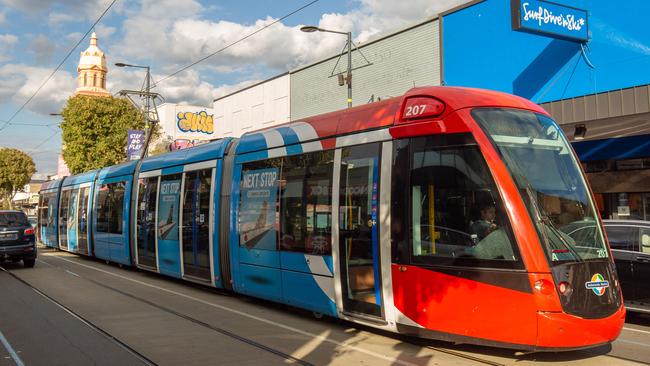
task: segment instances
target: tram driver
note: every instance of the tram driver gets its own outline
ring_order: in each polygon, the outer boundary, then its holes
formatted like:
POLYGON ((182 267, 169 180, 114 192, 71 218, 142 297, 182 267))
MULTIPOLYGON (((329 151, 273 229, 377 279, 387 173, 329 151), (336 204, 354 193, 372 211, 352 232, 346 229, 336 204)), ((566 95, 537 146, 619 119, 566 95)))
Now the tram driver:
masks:
POLYGON ((500 226, 496 223, 497 211, 495 203, 490 200, 481 202, 479 209, 479 219, 470 222, 469 232, 475 244, 470 251, 475 258, 482 259, 500 259, 511 260, 515 259, 514 253, 508 236, 500 226))
POLYGON ((485 201, 480 205, 479 210, 479 218, 474 221, 470 221, 469 231, 470 235, 474 236, 474 234, 479 242, 481 240, 498 228, 497 224, 495 223, 496 215, 496 208, 493 202, 489 201, 485 201))

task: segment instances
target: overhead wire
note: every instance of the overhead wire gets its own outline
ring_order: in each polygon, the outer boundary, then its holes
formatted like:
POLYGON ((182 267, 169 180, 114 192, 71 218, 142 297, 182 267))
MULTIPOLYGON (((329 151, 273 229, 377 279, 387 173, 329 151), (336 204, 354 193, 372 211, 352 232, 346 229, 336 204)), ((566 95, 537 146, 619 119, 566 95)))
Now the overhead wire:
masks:
MULTIPOLYGON (((320 1, 321 0, 313 0, 268 24, 221 48, 199 59, 160 79, 151 86, 152 88, 163 82, 200 63, 216 55, 237 44, 242 42, 260 32, 282 21, 312 5, 320 1)), ((0 129, 1 132, 6 126, 10 124, 13 119, 27 105, 58 70, 69 57, 72 53, 86 37, 95 26, 104 16, 117 0, 113 0, 100 16, 74 47, 70 51, 63 60, 45 81, 36 91, 5 123, 0 129)), ((57 131, 33 148, 32 151, 41 146, 60 132, 61 131, 57 131)))
POLYGON ((252 32, 237 40, 232 42, 225 46, 191 63, 168 75, 162 78, 152 85, 152 88, 165 81, 198 64, 220 53, 237 44, 274 25, 314 4, 320 0, 313 0, 268 24, 252 32))
POLYGON ((81 43, 95 27, 101 20, 110 9, 118 0, 113 0, 108 6, 101 14, 92 25, 74 46, 70 50, 67 54, 63 59, 52 72, 37 89, 16 111, 8 120, 6 120, 0 129, 0 131, 4 130, 13 120, 32 100, 40 91, 51 79, 55 74, 63 65, 81 43))

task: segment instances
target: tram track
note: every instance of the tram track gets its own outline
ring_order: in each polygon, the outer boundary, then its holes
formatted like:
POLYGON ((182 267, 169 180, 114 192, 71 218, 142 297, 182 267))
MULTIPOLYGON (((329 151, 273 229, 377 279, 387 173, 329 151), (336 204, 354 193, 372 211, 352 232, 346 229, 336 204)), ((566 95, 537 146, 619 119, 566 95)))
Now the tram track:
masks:
POLYGON ((144 364, 150 366, 158 366, 155 362, 136 350, 112 335, 94 323, 48 295, 13 273, 2 266, 0 266, 0 271, 4 271, 16 280, 29 288, 49 302, 53 304, 101 335, 111 342, 135 357, 144 364))
MULTIPOLYGON (((78 274, 63 266, 49 262, 44 262, 44 263, 69 275, 74 276, 87 281, 108 290, 130 298, 134 300, 153 307, 172 315, 178 317, 236 340, 247 343, 248 338, 244 337, 225 329, 220 328, 204 322, 191 316, 152 302, 139 296, 124 291, 78 274)), ((525 360, 527 357, 522 358, 518 357, 498 356, 496 361, 487 357, 483 357, 479 354, 475 355, 471 352, 466 352, 445 347, 431 346, 414 339, 402 339, 402 340, 415 346, 430 350, 439 353, 446 354, 453 357, 475 363, 494 366, 505 366, 525 360), (498 359, 498 358, 505 357, 507 360, 498 359)), ((313 365, 308 362, 268 346, 253 341, 255 347, 274 354, 283 358, 289 362, 305 365, 313 365)), ((69 259, 59 258, 57 254, 51 257, 67 262, 74 263, 80 266, 109 274, 154 288, 159 288, 158 286, 142 283, 139 281, 127 279, 121 275, 109 273, 105 270, 86 264, 78 263, 69 259)), ((594 356, 602 356, 615 359, 640 362, 637 360, 605 354, 594 354, 594 356)), ((191 296, 179 294, 173 291, 163 290, 173 294, 204 303, 206 302, 198 300, 191 296)), ((394 360, 395 364, 406 365, 415 365, 405 360, 394 360)), ((304 332, 298 332, 301 334, 315 336, 304 332)), ((366 353, 375 356, 372 351, 366 353)), ((327 339, 320 340, 333 343, 327 339)), ((349 347, 343 344, 338 344, 341 346, 349 347)), ((266 322, 272 325, 273 322, 266 322)), ((356 351, 358 347, 353 347, 356 351)))
POLYGON ((493 366, 507 366, 505 364, 482 358, 476 356, 468 355, 458 351, 432 346, 425 346, 425 348, 430 349, 434 351, 443 353, 480 363, 493 366))
MULTIPOLYGON (((68 274, 74 276, 98 286, 155 308, 164 312, 191 322, 202 327, 267 352, 275 355, 291 363, 306 366, 314 366, 312 363, 298 358, 272 347, 263 344, 225 329, 210 324, 190 316, 140 297, 94 280, 84 277, 65 268, 53 265, 56 268, 63 271, 68 274)), ((112 335, 88 319, 75 312, 71 309, 14 274, 0 265, 0 270, 4 271, 20 282, 27 286, 43 297, 107 338, 138 358, 146 365, 158 365, 155 362, 112 335)))
MULTIPOLYGON (((239 340, 246 339, 229 331, 214 327, 204 322, 160 305, 138 296, 127 293, 121 290, 94 280, 82 277, 82 276, 63 267, 46 262, 48 264, 69 274, 80 278, 107 289, 154 307, 202 326, 218 332, 231 337, 239 340)), ((457 351, 438 347, 419 344, 412 342, 408 342, 414 345, 452 356, 462 359, 482 364, 493 366, 507 366, 505 364, 479 357, 470 355, 457 351)), ((278 351, 280 354, 290 356, 288 359, 303 365, 313 365, 303 360, 299 360, 296 358, 280 351, 278 351)), ((260 345, 270 349, 262 348, 265 350, 274 353, 270 347, 260 345)))

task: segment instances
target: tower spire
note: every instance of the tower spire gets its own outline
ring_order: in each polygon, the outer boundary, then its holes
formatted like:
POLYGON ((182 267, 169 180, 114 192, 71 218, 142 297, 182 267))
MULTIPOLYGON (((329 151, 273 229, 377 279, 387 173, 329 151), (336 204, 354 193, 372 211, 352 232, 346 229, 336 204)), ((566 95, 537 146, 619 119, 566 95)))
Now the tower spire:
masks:
POLYGON ((75 94, 79 94, 97 96, 110 96, 110 94, 106 89, 106 78, 108 70, 105 55, 97 45, 97 37, 94 31, 90 38, 90 44, 88 48, 80 54, 80 59, 78 67, 78 85, 75 94))

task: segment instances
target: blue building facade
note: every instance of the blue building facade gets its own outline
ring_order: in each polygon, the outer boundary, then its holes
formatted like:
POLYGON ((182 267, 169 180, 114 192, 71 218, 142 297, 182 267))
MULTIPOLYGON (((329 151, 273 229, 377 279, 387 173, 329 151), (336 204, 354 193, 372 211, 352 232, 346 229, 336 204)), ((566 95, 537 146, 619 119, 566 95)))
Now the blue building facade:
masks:
POLYGON ((556 0, 552 3, 538 0, 485 0, 471 2, 441 15, 442 79, 445 85, 478 87, 513 93, 541 104, 554 116, 571 140, 585 167, 603 218, 636 218, 650 220, 650 112, 650 32, 647 28, 647 17, 650 12, 650 2, 643 0, 616 2, 600 0, 556 0), (580 18, 586 18, 581 25, 580 18))

